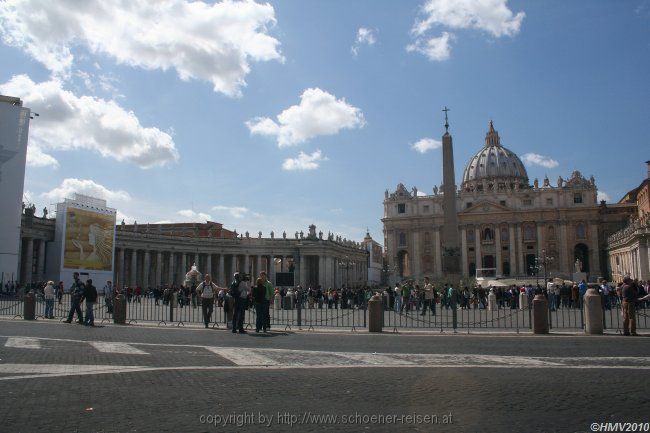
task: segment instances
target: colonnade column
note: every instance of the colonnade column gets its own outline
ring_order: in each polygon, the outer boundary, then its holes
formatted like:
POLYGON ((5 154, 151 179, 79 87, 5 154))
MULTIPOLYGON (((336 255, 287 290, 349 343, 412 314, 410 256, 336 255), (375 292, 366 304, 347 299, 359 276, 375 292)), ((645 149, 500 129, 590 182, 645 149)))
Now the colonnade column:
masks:
MULTIPOLYGON (((206 273, 211 275, 211 277, 213 277, 212 272, 212 254, 210 253, 208 253, 206 259, 206 273)), ((213 279, 216 283, 216 279, 213 278, 213 279)))
POLYGON ((155 282, 155 286, 157 287, 161 285, 162 269, 162 252, 157 250, 156 255, 156 265, 155 282))
POLYGON ((170 251, 169 253, 168 280, 168 284, 172 286, 175 282, 174 281, 174 252, 170 251))
POLYGON ((225 287, 227 284, 227 280, 225 271, 225 267, 224 254, 220 252, 218 262, 218 270, 217 281, 222 285, 225 287))
POLYGON ((24 269, 25 275, 24 283, 28 284, 32 283, 33 279, 32 273, 33 271, 33 256, 34 238, 26 238, 26 249, 24 269))
POLYGON ((179 278, 179 284, 184 284, 185 275, 188 271, 187 266, 187 253, 182 252, 184 253, 181 253, 181 267, 178 278, 179 278))
POLYGON ((262 270, 262 256, 258 254, 256 260, 256 268, 255 273, 256 271, 256 277, 259 275, 262 270))
POLYGON ((116 287, 117 286, 124 287, 125 283, 125 253, 124 248, 120 248, 119 252, 118 253, 118 263, 119 269, 117 275, 117 281, 114 282, 116 287))
POLYGON ((145 289, 150 285, 149 281, 150 271, 151 259, 149 250, 145 250, 144 255, 144 260, 142 278, 142 288, 145 289))
POLYGON ((131 258, 131 265, 129 283, 130 286, 136 286, 137 284, 137 250, 133 249, 132 251, 131 258))
POLYGON ((326 273, 325 257, 321 254, 320 256, 319 254, 318 267, 318 284, 324 287, 326 287, 326 281, 325 277, 326 273))
POLYGON ((38 266, 37 271, 39 280, 44 280, 45 278, 45 251, 46 241, 42 238, 39 242, 38 261, 38 266))
POLYGON ((268 270, 271 283, 275 286, 276 282, 276 275, 275 258, 272 254, 269 258, 269 268, 268 270))

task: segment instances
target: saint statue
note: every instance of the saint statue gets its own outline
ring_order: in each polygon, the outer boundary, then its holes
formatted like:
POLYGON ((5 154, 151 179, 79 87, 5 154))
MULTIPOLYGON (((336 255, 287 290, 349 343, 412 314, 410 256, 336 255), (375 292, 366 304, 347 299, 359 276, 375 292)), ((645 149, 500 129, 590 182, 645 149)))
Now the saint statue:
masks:
POLYGON ((575 272, 582 272, 582 263, 580 259, 578 258, 577 257, 574 265, 575 267, 575 272))

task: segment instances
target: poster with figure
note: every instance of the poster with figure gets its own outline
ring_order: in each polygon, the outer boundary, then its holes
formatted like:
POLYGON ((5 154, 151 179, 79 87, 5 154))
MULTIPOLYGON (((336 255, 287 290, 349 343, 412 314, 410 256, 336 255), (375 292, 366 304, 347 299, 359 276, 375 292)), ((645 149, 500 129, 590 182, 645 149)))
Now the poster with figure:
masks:
POLYGON ((111 271, 112 267, 115 220, 115 215, 100 213, 68 207, 66 213, 66 223, 63 267, 67 269, 79 269, 111 271))

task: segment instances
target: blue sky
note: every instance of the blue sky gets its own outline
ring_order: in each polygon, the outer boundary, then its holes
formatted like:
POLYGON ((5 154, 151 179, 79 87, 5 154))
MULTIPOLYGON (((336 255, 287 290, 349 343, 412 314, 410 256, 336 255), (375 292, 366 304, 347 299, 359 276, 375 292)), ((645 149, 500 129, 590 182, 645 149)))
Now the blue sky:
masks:
POLYGON ((41 116, 31 123, 29 162, 25 182, 28 199, 42 209, 75 191, 102 196, 128 221, 146 222, 215 220, 241 232, 304 231, 310 223, 349 238, 360 239, 368 226, 374 238, 382 241, 383 192, 401 183, 428 192, 441 182, 441 152, 437 145, 444 130, 443 106, 448 105, 455 150, 456 177, 459 182, 466 161, 480 148, 491 118, 504 144, 526 161, 530 179, 568 177, 574 169, 595 177, 598 188, 612 203, 645 178, 650 136, 650 2, 646 0, 608 1, 507 1, 503 0, 333 1, 297 0, 262 2, 191 3, 180 0, 161 2, 89 2, 20 0, 9 0, 0 5, 1 56, 0 93, 20 97, 41 116), (431 148, 421 153, 412 146, 424 139, 431 148))

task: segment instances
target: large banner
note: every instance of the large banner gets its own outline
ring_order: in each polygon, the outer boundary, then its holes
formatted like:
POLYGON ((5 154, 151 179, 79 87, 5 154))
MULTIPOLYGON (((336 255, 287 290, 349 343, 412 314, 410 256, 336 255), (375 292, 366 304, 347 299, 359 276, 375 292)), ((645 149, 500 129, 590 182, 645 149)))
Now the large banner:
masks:
POLYGON ((113 248, 115 224, 115 215, 105 214, 68 207, 66 213, 66 219, 63 268, 68 269, 78 269, 112 271, 113 248))

